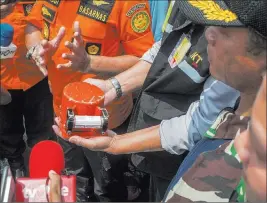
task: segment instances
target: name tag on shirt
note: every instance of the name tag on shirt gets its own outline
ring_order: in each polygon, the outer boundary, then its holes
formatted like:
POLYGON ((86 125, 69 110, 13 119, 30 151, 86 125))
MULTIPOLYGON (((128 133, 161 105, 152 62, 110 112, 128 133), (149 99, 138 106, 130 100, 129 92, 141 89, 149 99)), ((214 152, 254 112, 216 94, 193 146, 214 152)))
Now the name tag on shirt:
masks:
POLYGON ((189 38, 184 34, 183 34, 173 50, 171 54, 168 59, 171 69, 172 68, 176 67, 182 60, 185 56, 187 52, 188 52, 192 45, 189 38))

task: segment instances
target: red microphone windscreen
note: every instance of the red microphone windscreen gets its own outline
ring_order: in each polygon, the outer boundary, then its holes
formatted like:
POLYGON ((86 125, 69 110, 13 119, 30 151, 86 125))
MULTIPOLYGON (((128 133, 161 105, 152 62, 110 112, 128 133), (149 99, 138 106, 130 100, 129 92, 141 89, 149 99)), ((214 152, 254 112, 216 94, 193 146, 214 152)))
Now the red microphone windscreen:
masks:
POLYGON ((29 164, 29 168, 30 178, 44 178, 48 177, 48 174, 50 170, 54 170, 56 173, 61 174, 61 172, 65 167, 64 157, 64 153, 62 147, 57 143, 53 141, 42 141, 38 143, 32 148, 32 150, 30 155, 29 164))

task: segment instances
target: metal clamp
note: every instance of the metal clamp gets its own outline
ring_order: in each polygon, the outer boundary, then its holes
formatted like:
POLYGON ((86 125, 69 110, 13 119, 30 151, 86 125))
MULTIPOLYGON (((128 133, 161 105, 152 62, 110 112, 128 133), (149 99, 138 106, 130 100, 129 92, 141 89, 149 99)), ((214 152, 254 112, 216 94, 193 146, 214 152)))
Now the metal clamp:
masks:
POLYGON ((67 133, 70 135, 73 129, 75 120, 75 115, 73 110, 71 109, 67 109, 67 114, 66 125, 67 133))
POLYGON ((90 130, 91 129, 101 129, 101 133, 103 134, 107 131, 108 127, 108 121, 109 115, 107 110, 105 109, 101 109, 102 115, 100 116, 92 116, 76 115, 72 109, 67 109, 67 115, 66 126, 66 130, 69 135, 73 132, 86 132, 90 130))
POLYGON ((109 115, 107 110, 105 109, 101 109, 102 111, 102 124, 103 122, 102 129, 102 134, 103 134, 107 131, 108 127, 108 123, 109 115))

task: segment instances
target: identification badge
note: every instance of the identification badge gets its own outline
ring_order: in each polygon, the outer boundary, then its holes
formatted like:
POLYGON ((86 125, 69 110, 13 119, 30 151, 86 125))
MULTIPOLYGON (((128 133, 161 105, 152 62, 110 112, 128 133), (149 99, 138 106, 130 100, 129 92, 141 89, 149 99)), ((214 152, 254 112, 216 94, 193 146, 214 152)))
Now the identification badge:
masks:
POLYGON ((176 67, 182 60, 191 47, 191 43, 189 38, 184 34, 183 34, 173 50, 171 54, 168 59, 168 61, 171 67, 172 68, 176 67))

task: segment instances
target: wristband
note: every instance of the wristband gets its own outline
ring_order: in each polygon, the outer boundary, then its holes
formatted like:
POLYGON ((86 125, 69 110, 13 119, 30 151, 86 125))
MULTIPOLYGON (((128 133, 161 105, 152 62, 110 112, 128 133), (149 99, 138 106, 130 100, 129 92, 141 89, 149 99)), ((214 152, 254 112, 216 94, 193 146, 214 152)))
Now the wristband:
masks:
POLYGON ((116 91, 116 99, 119 99, 122 95, 122 91, 121 86, 118 80, 114 77, 113 77, 109 79, 112 84, 114 87, 116 91))

